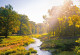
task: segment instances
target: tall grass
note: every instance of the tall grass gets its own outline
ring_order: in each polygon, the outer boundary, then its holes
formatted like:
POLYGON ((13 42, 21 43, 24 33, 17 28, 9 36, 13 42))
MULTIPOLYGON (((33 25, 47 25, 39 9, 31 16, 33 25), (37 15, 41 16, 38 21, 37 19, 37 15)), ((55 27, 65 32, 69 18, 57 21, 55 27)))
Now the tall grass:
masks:
POLYGON ((37 51, 33 49, 29 50, 27 50, 23 47, 26 45, 26 46, 33 42, 34 42, 34 40, 28 36, 8 36, 8 38, 3 38, 5 36, 0 36, 2 37, 0 40, 1 40, 0 45, 0 55, 29 55, 33 52, 36 53, 37 51))

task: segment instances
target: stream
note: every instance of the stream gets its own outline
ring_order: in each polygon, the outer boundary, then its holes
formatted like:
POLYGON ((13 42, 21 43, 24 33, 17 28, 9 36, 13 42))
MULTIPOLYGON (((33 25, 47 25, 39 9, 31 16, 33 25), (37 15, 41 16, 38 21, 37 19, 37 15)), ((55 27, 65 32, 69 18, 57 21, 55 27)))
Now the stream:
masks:
POLYGON ((29 48, 35 48, 33 49, 37 50, 37 55, 53 55, 48 51, 42 50, 40 49, 42 42, 39 40, 41 39, 33 38, 35 41, 36 42, 32 43, 24 48, 26 48, 26 50, 29 50, 29 48))

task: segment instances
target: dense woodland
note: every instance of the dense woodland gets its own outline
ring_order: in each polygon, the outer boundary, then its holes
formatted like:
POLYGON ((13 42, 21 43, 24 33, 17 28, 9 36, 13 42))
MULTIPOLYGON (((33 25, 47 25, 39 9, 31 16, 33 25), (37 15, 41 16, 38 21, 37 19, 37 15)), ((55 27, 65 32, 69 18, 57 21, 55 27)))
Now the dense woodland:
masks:
POLYGON ((73 37, 80 36, 80 8, 75 5, 72 4, 74 3, 70 0, 69 1, 65 1, 63 5, 59 6, 53 6, 52 9, 50 9, 48 10, 49 16, 44 15, 43 17, 45 20, 45 21, 49 26, 49 31, 52 35, 53 33, 53 36, 62 37, 68 37, 72 36, 73 37))
POLYGON ((20 14, 19 14, 15 11, 14 11, 12 6, 9 4, 10 5, 5 5, 5 7, 0 7, 0 36, 2 36, 2 35, 6 37, 9 35, 24 35, 37 34, 41 34, 47 32, 46 29, 46 25, 41 23, 36 24, 35 22, 31 21, 30 22, 28 16, 20 14))
POLYGON ((64 5, 58 6, 54 6, 50 9, 48 11, 49 15, 44 15, 43 18, 45 19, 45 23, 49 25, 48 28, 48 35, 44 37, 41 38, 44 43, 42 45, 42 49, 46 49, 50 50, 53 54, 54 55, 80 55, 80 6, 77 6, 73 4, 73 1, 69 0, 65 0, 63 4, 64 5), (47 41, 43 41, 45 40, 47 40, 47 41))

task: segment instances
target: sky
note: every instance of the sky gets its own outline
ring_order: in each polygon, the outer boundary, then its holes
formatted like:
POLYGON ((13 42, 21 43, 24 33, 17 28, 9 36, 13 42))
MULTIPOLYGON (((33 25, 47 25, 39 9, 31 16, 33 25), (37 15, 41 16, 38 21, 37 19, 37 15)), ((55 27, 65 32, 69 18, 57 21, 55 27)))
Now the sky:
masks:
MULTIPOLYGON (((9 4, 12 5, 14 11, 15 10, 17 13, 27 15, 30 21, 33 21, 37 23, 42 23, 44 21, 43 16, 44 15, 48 14, 48 10, 52 8, 52 6, 58 6, 63 4, 63 0, 0 0, 0 7, 3 6, 4 8, 4 6, 9 4)), ((73 0, 74 4, 79 5, 79 0, 73 0)))

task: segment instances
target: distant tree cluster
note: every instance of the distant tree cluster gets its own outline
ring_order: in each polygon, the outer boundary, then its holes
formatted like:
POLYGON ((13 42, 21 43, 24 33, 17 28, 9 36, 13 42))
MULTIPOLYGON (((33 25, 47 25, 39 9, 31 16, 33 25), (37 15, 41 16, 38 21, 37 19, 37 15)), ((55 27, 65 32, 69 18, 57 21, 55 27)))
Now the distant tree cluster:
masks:
POLYGON ((16 34, 19 35, 25 35, 36 34, 40 34, 46 32, 45 29, 44 25, 45 27, 45 25, 41 23, 42 24, 35 24, 35 22, 31 21, 30 22, 28 16, 20 14, 19 14, 12 9, 14 8, 10 5, 6 5, 5 7, 0 7, 0 36, 2 36, 2 35, 6 37, 6 39, 8 35, 16 34))
POLYGON ((49 25, 49 33, 52 33, 53 36, 62 37, 67 37, 74 36, 72 37, 80 36, 80 8, 75 5, 72 4, 74 3, 70 0, 65 1, 67 0, 65 0, 64 4, 60 6, 53 6, 51 10, 50 8, 49 12, 48 10, 49 16, 50 17, 44 16, 43 17, 49 25))

